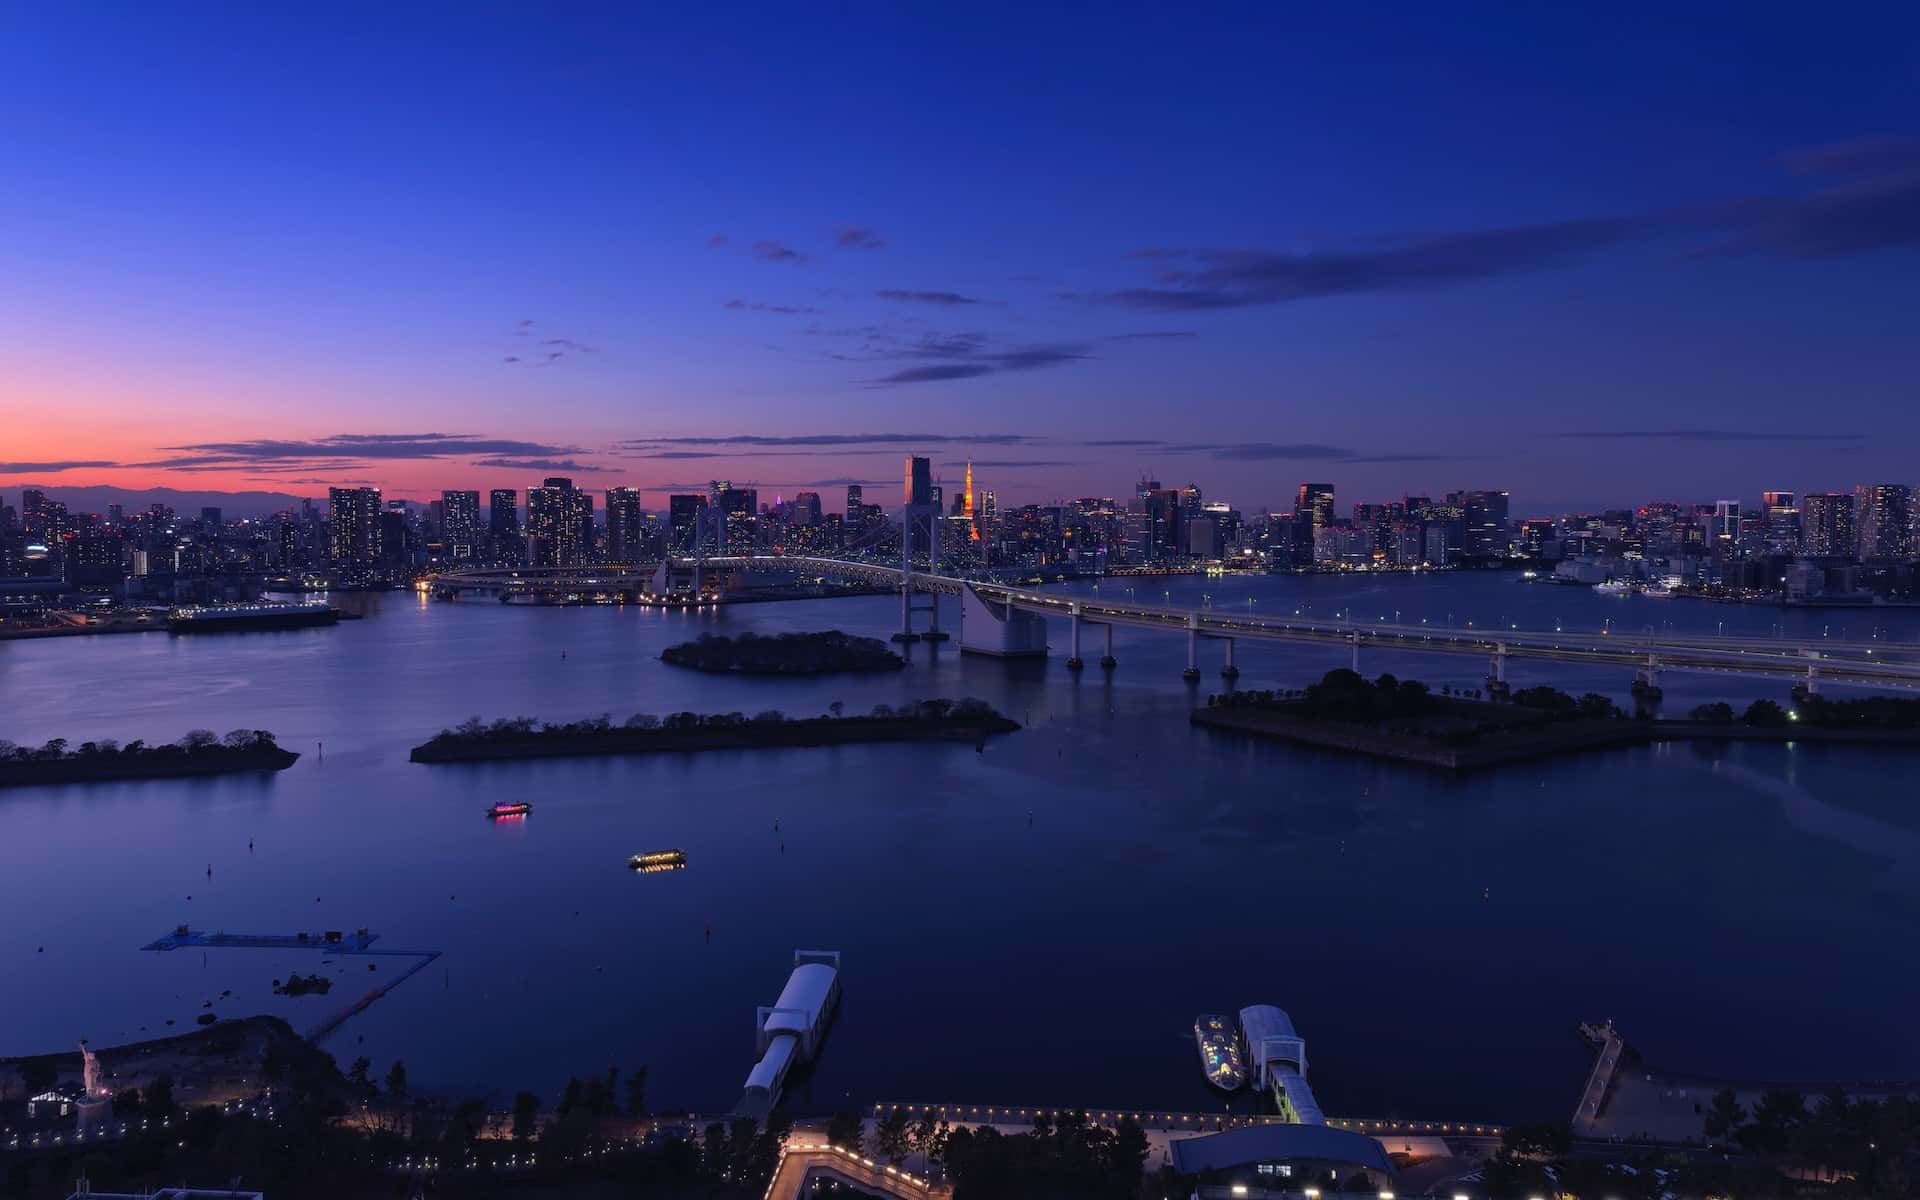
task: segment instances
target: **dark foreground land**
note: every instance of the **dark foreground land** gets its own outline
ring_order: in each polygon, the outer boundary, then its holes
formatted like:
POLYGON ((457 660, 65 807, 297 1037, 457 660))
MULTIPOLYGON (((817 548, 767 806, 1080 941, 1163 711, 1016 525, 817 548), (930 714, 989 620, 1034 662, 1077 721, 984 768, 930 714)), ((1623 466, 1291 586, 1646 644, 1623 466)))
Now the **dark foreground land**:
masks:
POLYGON ((149 745, 136 740, 123 746, 111 741, 87 742, 69 750, 66 739, 56 739, 35 750, 0 741, 0 788, 84 782, 197 776, 256 771, 277 771, 292 766, 299 756, 278 746, 268 731, 235 730, 222 741, 208 731, 197 730, 173 744, 149 745))
POLYGON ((1809 696, 1790 709, 1760 700, 1738 717, 1724 704, 1700 706, 1688 720, 1627 716, 1604 697, 1591 694, 1577 699, 1549 688, 1526 688, 1504 703, 1461 695, 1434 695, 1421 683, 1384 676, 1370 682, 1351 671, 1337 670, 1303 691, 1236 692, 1210 697, 1208 705, 1190 714, 1193 725, 1454 771, 1469 771, 1565 753, 1678 740, 1847 743, 1920 746, 1920 726, 1904 705, 1920 702, 1829 702, 1809 696))
POLYGON ((894 709, 882 704, 866 715, 793 718, 769 710, 751 718, 739 713, 703 715, 685 712, 662 718, 641 714, 616 727, 606 718, 561 725, 540 725, 528 718, 482 723, 474 719, 453 730, 446 730, 411 751, 411 761, 429 763, 810 746, 889 741, 978 741, 989 735, 1016 731, 1022 727, 979 700, 930 700, 894 709))
POLYGON ((836 631, 763 635, 746 633, 731 637, 708 634, 693 641, 668 647, 659 657, 670 664, 713 673, 803 676, 843 673, 868 673, 903 669, 907 663, 883 642, 836 631))

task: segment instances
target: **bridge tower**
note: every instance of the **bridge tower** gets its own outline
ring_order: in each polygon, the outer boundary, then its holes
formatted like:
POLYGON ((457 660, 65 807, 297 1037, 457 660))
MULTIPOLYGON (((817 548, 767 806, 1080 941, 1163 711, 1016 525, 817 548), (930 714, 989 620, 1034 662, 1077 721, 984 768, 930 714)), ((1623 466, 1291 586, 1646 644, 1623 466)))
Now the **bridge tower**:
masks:
POLYGON ((931 641, 945 641, 947 637, 937 627, 938 594, 929 588, 927 606, 915 606, 912 601, 915 572, 914 549, 917 531, 924 529, 927 552, 927 575, 937 575, 939 563, 939 506, 929 503, 903 505, 901 532, 901 631, 893 636, 892 641, 906 643, 922 640, 922 636, 913 629, 913 612, 929 613, 928 629, 924 637, 931 641))

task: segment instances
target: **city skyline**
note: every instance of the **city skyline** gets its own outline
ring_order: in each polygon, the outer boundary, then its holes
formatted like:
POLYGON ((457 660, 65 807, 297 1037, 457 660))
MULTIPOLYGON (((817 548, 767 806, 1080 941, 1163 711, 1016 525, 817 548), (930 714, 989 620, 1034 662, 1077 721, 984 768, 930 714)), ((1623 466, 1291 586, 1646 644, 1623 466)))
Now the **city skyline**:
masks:
POLYGON ((1900 447, 1920 435, 1920 340, 1903 299, 1920 238, 1920 147, 1911 113, 1888 103, 1910 73, 1902 41, 1753 15, 1736 31, 1669 16, 1642 38, 1594 41, 1571 12, 1479 25, 1415 11, 1390 24, 1337 15, 1170 24, 1147 12, 1111 12, 1096 32, 1061 14, 1027 14, 1017 45, 996 24, 881 12, 842 27, 779 21, 717 37, 701 17, 658 28, 584 9, 539 27, 473 14, 458 48, 426 17, 396 18, 377 41, 242 9, 217 20, 25 14, 0 55, 0 96, 22 113, 15 166, 37 184, 0 200, 12 276, 0 411, 11 417, 0 486, 84 484, 306 494, 364 482, 419 500, 449 488, 526 487, 548 472, 660 494, 721 477, 788 491, 889 478, 891 457, 917 449, 952 481, 970 456, 1010 501, 1110 493, 1140 474, 1200 483, 1248 508, 1280 502, 1298 477, 1334 477, 1351 495, 1508 486, 1528 512, 1591 508, 1637 496, 1750 496, 1755 485, 1842 489, 1905 476, 1900 447))

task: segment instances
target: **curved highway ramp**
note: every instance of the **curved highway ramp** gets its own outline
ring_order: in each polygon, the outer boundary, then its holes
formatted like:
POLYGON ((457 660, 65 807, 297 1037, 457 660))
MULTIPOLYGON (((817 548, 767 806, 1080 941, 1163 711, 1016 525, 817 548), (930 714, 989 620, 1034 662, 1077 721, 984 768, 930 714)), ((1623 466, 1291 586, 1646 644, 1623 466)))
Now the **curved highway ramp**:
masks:
POLYGON ((823 1142, 809 1143, 794 1141, 786 1145, 766 1193, 766 1200, 799 1200, 807 1195, 813 1180, 827 1178, 876 1196, 908 1200, 943 1200, 951 1195, 951 1189, 866 1158, 854 1151, 823 1142))

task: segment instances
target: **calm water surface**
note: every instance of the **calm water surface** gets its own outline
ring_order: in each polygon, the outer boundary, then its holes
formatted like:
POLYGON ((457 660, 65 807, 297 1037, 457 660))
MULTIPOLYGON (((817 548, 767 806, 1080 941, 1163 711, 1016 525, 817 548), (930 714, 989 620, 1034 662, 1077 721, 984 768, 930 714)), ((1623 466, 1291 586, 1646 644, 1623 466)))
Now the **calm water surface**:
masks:
MULTIPOLYGON (((898 612, 887 598, 735 606, 717 614, 432 604, 398 593, 359 598, 370 618, 325 630, 175 638, 162 634, 0 643, 0 735, 28 744, 54 737, 172 740, 191 728, 267 727, 303 759, 271 778, 129 783, 0 792, 0 1005, 10 1054, 189 1029, 198 1013, 279 1013, 303 1029, 396 968, 291 951, 139 952, 177 923, 251 933, 370 926, 387 945, 444 950, 440 961, 351 1021, 327 1045, 340 1058, 404 1059, 416 1084, 452 1092, 555 1088, 568 1074, 649 1064, 655 1104, 730 1107, 752 1062, 753 1007, 775 998, 796 946, 845 952, 845 1005, 819 1070, 794 1101, 803 1110, 883 1098, 1219 1108, 1200 1080, 1189 1028, 1195 1014, 1264 1002, 1287 1007, 1312 1047, 1315 1086, 1330 1113, 1522 1119, 1570 1113, 1587 1064, 1573 1024, 1612 1016, 1655 1063, 1765 1077, 1920 1077, 1920 1047, 1906 1018, 1920 921, 1920 831, 1908 754, 1849 748, 1667 746, 1584 756, 1457 781, 1409 769, 1234 739, 1189 728, 1182 639, 1120 631, 1116 673, 1065 671, 1063 626, 1050 663, 1011 665, 917 645, 909 670, 881 678, 753 682, 683 673, 656 660, 662 647, 700 632, 840 628, 885 636, 898 612), (407 748, 464 717, 780 709, 792 713, 966 694, 983 697, 1031 727, 987 746, 879 746, 437 768, 407 763, 407 748), (624 869, 627 854, 666 846, 687 850, 689 870, 641 878, 624 869), (269 983, 295 970, 336 973, 329 997, 276 998, 269 983), (490 825, 485 805, 524 798, 536 806, 525 823, 490 825)), ((1108 590, 1269 611, 1592 629, 1774 630, 1779 610, 1645 600, 1468 575, 1419 579, 1106 580, 1108 590)), ((1242 646, 1243 686, 1298 685, 1345 661, 1338 652, 1242 646)), ((1920 615, 1790 613, 1790 635, 1916 640, 1920 615)), ((1472 687, 1485 667, 1471 658, 1376 656, 1362 666, 1472 687)), ((1781 693, 1782 687, 1673 675, 1668 707, 1781 693)), ((1625 695, 1624 673, 1514 666, 1510 679, 1625 695)))

